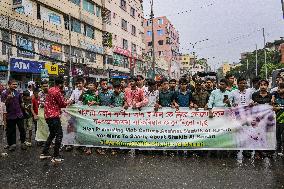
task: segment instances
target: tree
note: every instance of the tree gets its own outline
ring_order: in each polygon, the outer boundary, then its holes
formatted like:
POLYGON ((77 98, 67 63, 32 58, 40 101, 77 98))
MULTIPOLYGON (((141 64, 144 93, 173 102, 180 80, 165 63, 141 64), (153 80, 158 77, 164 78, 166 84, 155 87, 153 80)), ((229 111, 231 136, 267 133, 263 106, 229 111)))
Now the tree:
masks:
MULTIPOLYGON (((229 72, 237 77, 241 77, 239 76, 245 77, 249 79, 256 77, 256 51, 253 52, 248 54, 247 55, 246 59, 242 59, 240 62, 241 66, 237 67, 233 69, 229 72), (248 63, 247 65, 247 61, 248 59, 248 63)), ((268 77, 271 77, 272 71, 279 68, 283 68, 284 66, 284 65, 279 62, 279 51, 267 50, 267 59, 266 59, 268 70, 268 77)), ((264 49, 260 49, 259 51, 258 49, 258 67, 257 72, 259 77, 265 78, 265 62, 264 49)))

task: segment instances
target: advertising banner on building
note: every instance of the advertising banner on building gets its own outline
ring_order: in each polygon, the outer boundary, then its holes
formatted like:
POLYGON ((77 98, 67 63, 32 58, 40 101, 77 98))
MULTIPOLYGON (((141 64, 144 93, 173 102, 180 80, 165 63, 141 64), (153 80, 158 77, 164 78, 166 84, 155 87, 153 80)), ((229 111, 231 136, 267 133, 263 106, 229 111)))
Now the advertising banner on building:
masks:
POLYGON ((20 57, 33 58, 34 56, 34 52, 33 54, 34 48, 34 43, 33 39, 32 39, 28 37, 18 35, 17 38, 17 43, 18 47, 22 48, 23 49, 18 49, 18 56, 20 57), (28 51, 25 51, 26 50, 28 51))
POLYGON ((48 72, 48 74, 53 75, 58 75, 58 73, 59 69, 58 64, 54 64, 50 62, 48 62, 45 64, 45 68, 48 72))
POLYGON ((42 69, 44 69, 44 62, 40 62, 36 61, 22 59, 16 58, 11 58, 10 61, 10 68, 12 72, 17 72, 32 73, 36 73, 40 74, 42 69))
POLYGON ((186 108, 180 108, 179 112, 169 108, 164 108, 155 113, 151 107, 143 108, 141 111, 131 110, 126 111, 120 108, 99 107, 77 106, 70 107, 64 110, 61 119, 64 132, 63 144, 67 145, 118 148, 149 149, 162 150, 267 150, 274 150, 276 142, 275 138, 275 116, 271 106, 265 105, 252 107, 244 107, 228 109, 214 109, 214 118, 208 118, 208 111, 197 111, 186 108))

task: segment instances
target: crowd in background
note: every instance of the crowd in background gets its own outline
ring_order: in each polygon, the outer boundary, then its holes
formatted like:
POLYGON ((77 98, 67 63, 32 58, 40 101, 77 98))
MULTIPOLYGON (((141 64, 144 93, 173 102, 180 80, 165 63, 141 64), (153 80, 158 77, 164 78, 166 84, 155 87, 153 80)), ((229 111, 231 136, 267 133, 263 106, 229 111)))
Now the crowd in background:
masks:
MULTIPOLYGON (((49 129, 50 134, 44 146, 40 159, 50 158, 49 149, 54 139, 54 152, 52 161, 60 163, 63 159, 59 153, 60 148, 63 135, 60 118, 61 109, 73 104, 80 105, 97 106, 120 107, 126 109, 135 109, 140 110, 144 107, 153 107, 153 111, 157 111, 164 107, 170 107, 177 110, 181 107, 186 107, 197 110, 202 109, 209 111, 209 118, 214 119, 212 109, 218 107, 255 106, 259 104, 270 104, 276 113, 277 129, 276 133, 277 137, 277 146, 276 151, 278 155, 283 155, 284 121, 284 81, 282 76, 278 76, 276 82, 277 86, 269 90, 269 81, 255 77, 252 81, 252 87, 249 88, 246 78, 236 78, 231 75, 227 75, 226 78, 217 81, 211 78, 202 79, 183 77, 178 80, 173 79, 169 80, 165 79, 158 81, 151 79, 145 79, 143 76, 139 75, 126 80, 115 80, 110 82, 106 79, 102 79, 98 84, 94 79, 77 78, 74 91, 64 87, 64 82, 62 78, 56 78, 54 86, 49 86, 48 81, 43 81, 38 88, 33 81, 28 83, 28 90, 21 93, 17 91, 17 81, 12 79, 8 82, 8 86, 0 86, 1 95, 0 114, 1 115, 0 124, 4 126, 6 131, 7 143, 6 149, 13 152, 16 148, 16 125, 20 133, 21 149, 24 150, 32 146, 33 132, 37 130, 37 124, 39 108, 43 108, 45 119, 49 129)), ((84 152, 88 155, 92 153, 92 148, 84 148, 84 152)), ((100 155, 106 152, 102 149, 95 149, 100 155)), ((66 150, 72 150, 73 146, 67 146, 66 150)), ((111 153, 117 153, 114 149, 111 153)))

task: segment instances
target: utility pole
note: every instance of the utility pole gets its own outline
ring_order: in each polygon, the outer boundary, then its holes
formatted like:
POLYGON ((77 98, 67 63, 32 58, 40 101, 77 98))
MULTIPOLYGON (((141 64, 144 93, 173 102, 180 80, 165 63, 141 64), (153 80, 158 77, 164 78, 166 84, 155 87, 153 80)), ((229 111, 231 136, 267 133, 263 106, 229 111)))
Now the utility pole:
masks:
POLYGON ((205 40, 198 41, 194 43, 190 43, 188 44, 192 45, 193 51, 194 60, 193 65, 193 69, 195 67, 196 61, 196 57, 195 46, 199 43, 201 43, 205 41, 208 41, 210 39, 203 39, 205 40))
POLYGON ((283 15, 283 20, 284 18, 284 0, 281 0, 282 9, 283 15))
POLYGON ((268 74, 267 61, 267 57, 266 46, 266 42, 265 29, 264 28, 262 29, 263 33, 264 47, 264 57, 265 61, 264 59, 265 63, 264 61, 265 68, 265 72, 266 80, 268 79, 268 74))
POLYGON ((71 55, 72 49, 71 44, 72 46, 71 39, 71 16, 69 13, 69 56, 68 54, 69 62, 69 86, 71 90, 73 86, 72 85, 72 64, 71 55))
POLYGON ((258 75, 258 54, 257 43, 256 46, 256 64, 255 68, 256 78, 258 75))
POLYGON ((153 79, 155 79, 155 43, 154 28, 154 17, 153 6, 154 0, 151 0, 151 20, 152 24, 151 22, 152 26, 152 67, 153 75, 153 79))

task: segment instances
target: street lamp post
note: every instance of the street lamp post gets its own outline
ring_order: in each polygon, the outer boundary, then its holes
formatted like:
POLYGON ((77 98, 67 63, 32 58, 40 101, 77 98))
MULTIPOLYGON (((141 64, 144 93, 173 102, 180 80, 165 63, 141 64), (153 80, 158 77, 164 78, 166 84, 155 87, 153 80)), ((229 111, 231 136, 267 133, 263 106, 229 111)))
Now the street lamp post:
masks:
POLYGON ((152 66, 153 76, 153 80, 155 77, 155 43, 154 28, 154 17, 153 6, 154 0, 151 0, 151 15, 152 31, 152 66))
POLYGON ((199 43, 210 40, 208 39, 203 39, 205 40, 198 41, 194 43, 190 43, 188 44, 192 45, 193 51, 194 60, 193 67, 195 67, 196 59, 196 57, 195 46, 199 43))
POLYGON ((265 63, 264 61, 265 67, 265 71, 266 81, 268 78, 268 74, 267 61, 267 57, 266 44, 265 29, 264 28, 262 29, 263 33, 264 47, 264 57, 265 61, 264 59, 265 63))

